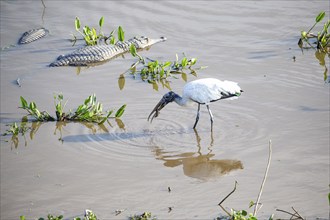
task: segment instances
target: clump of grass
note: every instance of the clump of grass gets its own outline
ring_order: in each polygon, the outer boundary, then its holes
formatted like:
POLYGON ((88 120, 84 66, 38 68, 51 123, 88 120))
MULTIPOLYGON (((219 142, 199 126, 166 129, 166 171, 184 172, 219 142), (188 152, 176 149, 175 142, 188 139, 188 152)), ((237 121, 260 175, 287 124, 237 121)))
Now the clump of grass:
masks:
POLYGON ((315 39, 316 49, 320 50, 321 51, 330 55, 330 31, 329 33, 330 20, 326 21, 323 26, 322 30, 316 34, 315 35, 312 31, 316 25, 317 24, 322 21, 325 16, 325 12, 323 11, 316 16, 314 25, 307 31, 301 31, 301 37, 299 40, 298 45, 302 48, 315 48, 310 41, 311 39, 315 39), (303 44, 305 43, 306 45, 303 44))
MULTIPOLYGON (((96 101, 96 96, 97 95, 93 94, 86 99, 83 104, 79 105, 75 111, 64 112, 64 108, 67 103, 63 103, 63 94, 59 94, 54 96, 54 102, 55 108, 56 118, 52 116, 47 112, 38 110, 37 105, 33 102, 28 103, 22 96, 20 97, 21 103, 20 107, 28 112, 28 114, 35 118, 38 121, 77 121, 92 122, 102 124, 112 116, 113 110, 104 113, 102 104, 96 101)), ((120 118, 123 114, 125 110, 126 105, 122 105, 115 114, 114 118, 120 118)))
MULTIPOLYGON (((103 41, 104 43, 109 44, 114 44, 116 43, 116 39, 114 35, 115 30, 111 31, 109 35, 107 36, 102 32, 102 28, 104 23, 104 17, 102 16, 99 21, 99 28, 97 33, 96 28, 85 25, 81 31, 81 23, 79 17, 75 17, 75 28, 78 33, 82 36, 85 41, 86 45, 97 45, 98 43, 103 41)), ((118 35, 118 41, 124 41, 124 32, 123 27, 119 26, 117 31, 118 35)), ((77 38, 74 34, 73 37, 75 38, 73 39, 74 43, 73 46, 76 42, 77 38)))

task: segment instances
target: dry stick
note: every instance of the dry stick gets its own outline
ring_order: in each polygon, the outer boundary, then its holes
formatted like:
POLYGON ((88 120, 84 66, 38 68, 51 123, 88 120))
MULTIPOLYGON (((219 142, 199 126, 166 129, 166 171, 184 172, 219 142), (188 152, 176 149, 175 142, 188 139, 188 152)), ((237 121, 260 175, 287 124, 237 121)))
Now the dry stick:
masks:
POLYGON ((293 217, 301 218, 301 217, 293 213, 291 213, 287 211, 279 209, 276 209, 276 211, 283 212, 287 214, 291 215, 291 219, 293 217))
POLYGON ((46 8, 46 6, 43 0, 41 0, 43 7, 46 8))
POLYGON ((217 205, 221 205, 233 192, 234 194, 234 192, 236 189, 237 181, 235 181, 235 185, 233 190, 217 205))
POLYGON ((257 202, 256 200, 254 211, 253 216, 256 216, 258 210, 258 206, 261 196, 263 189, 268 173, 270 165, 272 150, 271 140, 269 140, 269 155, 267 167, 265 173, 262 184, 261 185, 261 186, 258 197, 257 198, 257 202))
POLYGON ((231 216, 231 214, 221 205, 230 195, 234 193, 236 189, 237 181, 235 181, 235 185, 233 190, 223 199, 219 203, 218 205, 226 212, 228 216, 231 216))
POLYGON ((295 215, 296 214, 300 217, 298 218, 305 219, 293 208, 295 207, 290 207, 295 211, 295 215))

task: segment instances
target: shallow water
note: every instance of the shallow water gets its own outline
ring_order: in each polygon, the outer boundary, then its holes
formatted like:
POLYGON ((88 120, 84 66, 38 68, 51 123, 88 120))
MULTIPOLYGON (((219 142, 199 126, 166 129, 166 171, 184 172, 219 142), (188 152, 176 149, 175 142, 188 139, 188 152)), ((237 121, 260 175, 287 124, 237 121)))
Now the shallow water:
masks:
MULTIPOLYGON (((324 82, 323 76, 324 68, 320 66, 312 50, 301 52, 297 45, 300 31, 309 29, 319 11, 330 8, 327 1, 256 1, 103 1, 97 2, 79 1, 45 1, 46 8, 38 1, 1 1, 1 134, 7 129, 6 125, 20 120, 25 112, 17 108, 20 96, 37 103, 38 108, 53 113, 53 94, 61 91, 69 101, 65 109, 73 109, 94 92, 105 109, 118 109, 123 103, 128 105, 120 121, 111 120, 105 127, 83 123, 47 123, 33 124, 34 132, 26 134, 26 141, 20 136, 17 147, 10 142, 10 137, 1 137, 1 219, 17 219, 21 214, 31 219, 52 214, 61 214, 69 218, 82 214, 85 209, 92 209, 100 219, 124 219, 128 216, 150 211, 160 219, 212 219, 224 213, 217 205, 233 188, 236 179, 239 185, 235 193, 225 201, 225 208, 247 209, 250 201, 256 199, 265 170, 268 156, 268 141, 272 140, 273 149, 271 166, 261 200, 263 206, 258 216, 268 218, 273 212, 277 218, 289 218, 285 214, 275 211, 276 207, 290 212, 292 206, 303 216, 309 218, 329 218, 327 195, 329 191, 329 84, 324 82), (176 53, 198 58, 197 65, 209 67, 197 72, 198 78, 211 77, 230 80, 238 82, 244 92, 238 100, 217 102, 211 105, 215 120, 212 134, 206 108, 202 107, 201 118, 196 132, 192 129, 197 107, 182 108, 173 104, 167 106, 151 125, 147 120, 150 111, 168 89, 160 86, 158 91, 153 90, 151 85, 126 75, 124 89, 119 89, 118 78, 135 60, 129 54, 96 67, 84 68, 77 75, 77 69, 72 67, 50 68, 46 66, 60 55, 72 51, 69 33, 74 33, 74 16, 79 16, 83 24, 96 26, 100 17, 105 16, 104 33, 122 25, 127 39, 136 35, 143 35, 153 37, 166 36, 168 41, 153 46, 150 50, 141 52, 141 55, 160 60, 174 60, 176 53), (16 45, 23 31, 44 26, 51 33, 46 37, 28 45, 16 45), (125 209, 122 214, 115 216, 116 209, 125 209), (20 78, 21 88, 15 83, 20 78)), ((185 83, 182 79, 171 79, 171 88, 179 93, 185 83)), ((188 81, 194 80, 194 76, 188 75, 188 81)))

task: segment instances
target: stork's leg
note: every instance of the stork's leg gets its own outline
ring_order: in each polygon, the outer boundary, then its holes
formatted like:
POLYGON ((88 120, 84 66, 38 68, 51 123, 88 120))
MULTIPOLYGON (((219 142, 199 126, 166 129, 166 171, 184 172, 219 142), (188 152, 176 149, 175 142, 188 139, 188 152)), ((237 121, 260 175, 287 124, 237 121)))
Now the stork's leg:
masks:
POLYGON ((207 108, 210 116, 211 126, 211 130, 213 127, 213 115, 209 107, 209 105, 206 105, 207 108))
POLYGON ((197 124, 199 119, 200 105, 199 103, 198 106, 198 107, 196 119, 194 124, 193 128, 194 130, 197 124))

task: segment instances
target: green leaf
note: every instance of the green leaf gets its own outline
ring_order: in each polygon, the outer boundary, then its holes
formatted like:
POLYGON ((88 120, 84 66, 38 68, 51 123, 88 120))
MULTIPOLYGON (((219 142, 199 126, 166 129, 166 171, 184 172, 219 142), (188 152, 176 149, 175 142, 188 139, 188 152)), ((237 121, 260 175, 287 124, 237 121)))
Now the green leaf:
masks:
POLYGON ((29 107, 31 110, 35 110, 36 109, 36 105, 35 102, 31 102, 29 106, 29 107))
POLYGON ((169 61, 168 61, 164 63, 163 66, 164 68, 168 67, 173 63, 169 61))
POLYGON ((181 62, 182 67, 185 67, 186 66, 188 62, 186 57, 184 57, 181 62))
POLYGON ((25 216, 20 216, 20 220, 25 220, 25 216))
POLYGON ((324 12, 320 12, 316 18, 315 20, 317 23, 321 21, 324 17, 325 16, 325 12, 323 11, 324 12))
POLYGON ((121 26, 119 26, 118 29, 118 40, 120 41, 124 41, 124 32, 121 26))
POLYGON ((115 40, 114 36, 111 36, 110 39, 110 44, 114 44, 113 45, 115 44, 115 40))
POLYGON ((247 211, 243 210, 242 209, 242 214, 243 216, 247 216, 247 211))
POLYGON ((98 123, 101 124, 102 124, 109 118, 113 111, 109 111, 106 117, 103 118, 101 122, 98 123))
POLYGON ((75 22, 75 27, 77 31, 80 29, 80 21, 78 17, 76 17, 75 22))
POLYGON ((130 52, 133 57, 136 57, 137 55, 137 53, 136 48, 134 44, 131 44, 130 47, 130 52))
POLYGON ((90 28, 88 26, 84 26, 83 31, 84 35, 88 36, 90 31, 90 28))
POLYGON ((104 23, 104 17, 102 16, 99 21, 99 26, 102 27, 104 23))
POLYGON ((84 102, 85 106, 86 105, 90 103, 91 103, 92 96, 89 96, 84 102))
POLYGON ((122 116, 125 110, 126 106, 126 104, 122 105, 124 106, 120 106, 122 107, 116 112, 115 117, 118 118, 122 116))
POLYGON ((26 100, 21 96, 20 97, 21 103, 21 107, 24 109, 28 107, 28 104, 26 100))
POLYGON ((97 39, 97 33, 95 28, 92 28, 92 33, 93 39, 97 39))

